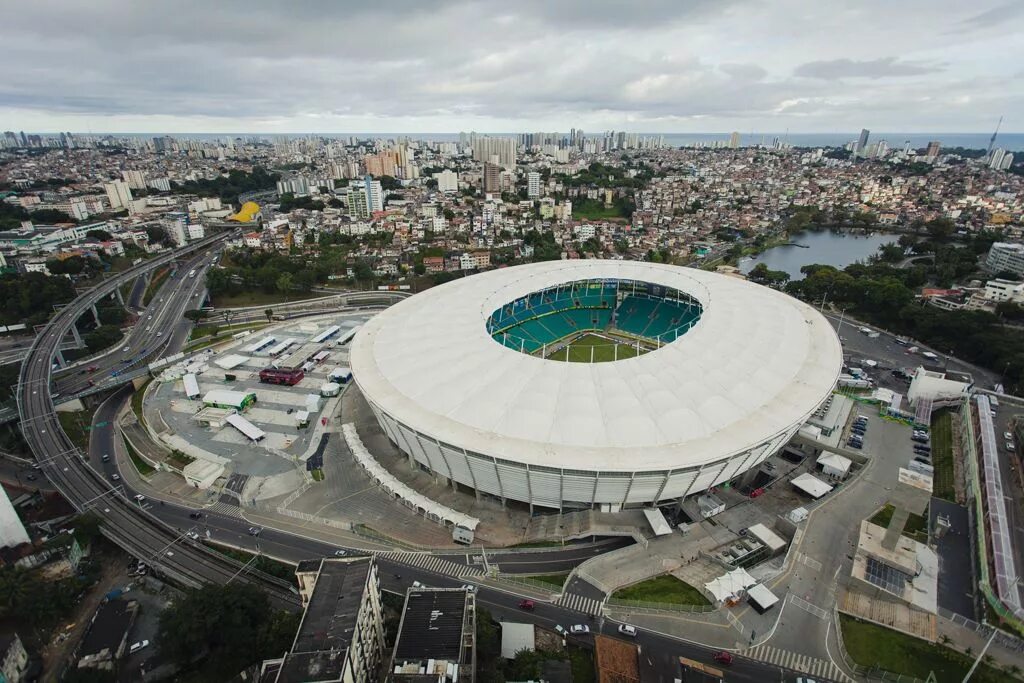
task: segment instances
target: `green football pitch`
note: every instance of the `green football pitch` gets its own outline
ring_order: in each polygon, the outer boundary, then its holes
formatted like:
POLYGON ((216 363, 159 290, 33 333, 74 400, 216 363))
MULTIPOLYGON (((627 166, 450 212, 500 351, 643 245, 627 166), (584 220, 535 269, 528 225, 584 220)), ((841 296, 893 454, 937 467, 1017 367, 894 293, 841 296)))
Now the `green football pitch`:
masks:
POLYGON ((641 349, 638 353, 635 346, 624 343, 616 342, 594 334, 584 334, 564 348, 548 356, 547 359, 574 362, 606 362, 634 357, 645 351, 641 349))

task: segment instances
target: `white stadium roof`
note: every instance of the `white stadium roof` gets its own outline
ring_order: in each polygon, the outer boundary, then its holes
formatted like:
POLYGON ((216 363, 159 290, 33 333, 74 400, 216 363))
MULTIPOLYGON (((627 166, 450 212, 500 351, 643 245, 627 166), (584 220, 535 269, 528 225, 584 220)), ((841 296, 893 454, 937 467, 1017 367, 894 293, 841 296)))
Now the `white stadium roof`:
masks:
POLYGON ((687 467, 721 459, 759 445, 804 421, 831 392, 842 368, 841 344, 830 324, 812 307, 771 289, 710 272, 644 262, 587 260, 540 263, 491 271, 450 282, 401 301, 367 321, 352 347, 350 364, 359 387, 374 405, 400 422, 428 436, 479 453, 529 464, 589 470, 618 471, 687 467), (701 320, 675 342, 635 358, 592 364, 547 360, 508 349, 488 336, 485 322, 494 310, 530 293, 572 281, 601 278, 644 281, 685 291, 703 303, 701 320))

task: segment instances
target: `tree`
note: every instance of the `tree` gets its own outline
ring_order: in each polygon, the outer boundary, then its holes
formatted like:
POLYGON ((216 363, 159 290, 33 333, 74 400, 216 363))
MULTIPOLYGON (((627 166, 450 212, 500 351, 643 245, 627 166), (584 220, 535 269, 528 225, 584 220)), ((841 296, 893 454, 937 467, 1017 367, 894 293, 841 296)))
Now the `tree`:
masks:
POLYGON ((750 281, 760 284, 773 287, 782 287, 789 281, 790 277, 788 273, 784 271, 770 270, 765 263, 759 263, 746 275, 750 281))
POLYGON ((937 240, 945 240, 952 235, 956 227, 952 220, 946 217, 941 217, 929 221, 925 226, 930 236, 937 240))
POLYGON ((208 316, 208 312, 198 309, 191 309, 185 311, 182 316, 188 319, 194 323, 197 323, 208 316))
POLYGON ((113 239, 111 233, 106 230, 100 229, 93 229, 86 232, 86 237, 93 237, 101 241, 109 241, 113 239))
POLYGON ((282 273, 277 279, 275 284, 277 291, 287 294, 294 289, 294 279, 290 273, 282 273))
POLYGON ((273 610, 265 593, 251 584, 236 583, 222 586, 209 585, 190 591, 160 614, 157 643, 162 654, 183 667, 191 666, 201 654, 209 653, 199 661, 202 668, 213 677, 223 680, 249 665, 261 661, 266 652, 279 653, 288 649, 298 625, 299 615, 273 610))
POLYGON ((274 314, 274 312, 272 308, 269 308, 265 309, 264 313, 269 323, 272 319, 272 317, 274 314))

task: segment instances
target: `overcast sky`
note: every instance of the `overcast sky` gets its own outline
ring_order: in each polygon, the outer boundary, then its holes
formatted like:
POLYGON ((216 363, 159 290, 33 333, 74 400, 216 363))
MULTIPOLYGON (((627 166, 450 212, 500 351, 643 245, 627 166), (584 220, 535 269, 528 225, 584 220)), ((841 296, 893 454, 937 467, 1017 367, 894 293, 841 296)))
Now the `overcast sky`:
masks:
POLYGON ((87 132, 402 132, 622 130, 641 132, 821 132, 871 130, 909 132, 989 132, 1005 113, 1004 131, 1021 131, 1024 108, 1024 0, 513 0, 506 2, 342 1, 176 0, 165 2, 97 0, 33 0, 8 7, 0 26, 0 129, 87 132))

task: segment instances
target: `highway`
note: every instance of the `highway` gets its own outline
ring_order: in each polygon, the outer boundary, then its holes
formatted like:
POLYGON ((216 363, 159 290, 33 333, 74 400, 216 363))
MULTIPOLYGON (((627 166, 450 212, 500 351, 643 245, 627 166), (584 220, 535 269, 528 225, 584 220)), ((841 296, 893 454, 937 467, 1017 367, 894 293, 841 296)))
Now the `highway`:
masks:
MULTIPOLYGON (((23 367, 17 394, 24 435, 50 483, 81 511, 92 511, 102 519, 104 535, 161 574, 184 585, 246 581, 258 582, 278 608, 298 609, 297 595, 288 583, 253 571, 187 536, 192 531, 205 540, 257 552, 291 563, 314 557, 333 556, 340 550, 350 553, 377 551, 384 590, 402 593, 415 581, 434 586, 478 585, 478 602, 500 620, 530 621, 545 626, 587 623, 593 631, 616 635, 618 623, 564 606, 538 601, 533 612, 522 612, 517 605, 530 590, 498 587, 459 574, 479 573, 470 554, 392 553, 383 545, 360 541, 361 548, 345 547, 267 527, 257 536, 249 535, 250 522, 237 513, 196 510, 133 489, 119 469, 117 455, 124 446, 113 425, 119 408, 130 399, 132 389, 125 385, 100 405, 94 416, 89 452, 80 454, 59 426, 49 389, 52 359, 57 344, 76 316, 139 272, 132 268, 78 298, 56 316, 34 342, 23 367), (435 558, 446 560, 444 570, 425 568, 435 558), (198 520, 189 516, 201 511, 198 520), (113 456, 104 463, 103 454, 113 456), (146 498, 136 503, 137 494, 146 498)), ((189 327, 180 317, 201 290, 203 277, 187 278, 188 268, 178 268, 187 277, 167 282, 129 338, 127 356, 144 353, 151 357, 155 332, 172 353, 189 327)), ((643 681, 673 681, 678 674, 680 656, 711 664, 713 651, 702 646, 652 632, 640 631, 637 636, 643 681)), ((571 547, 541 551, 488 553, 489 559, 511 572, 562 572, 599 552, 605 552, 628 541, 614 539, 596 547, 571 547)), ((798 674, 738 656, 726 674, 725 681, 795 681, 798 674)), ((577 581, 568 590, 596 601, 602 596, 586 583, 577 581)), ((71 391, 88 377, 73 373, 65 382, 71 391)), ((108 368, 120 362, 120 352, 96 362, 108 368)), ((139 269, 154 268, 170 259, 170 255, 140 265, 139 269)), ((217 242, 215 237, 191 248, 202 251, 217 242)))
MULTIPOLYGON (((114 486, 91 466, 63 431, 57 418, 50 392, 51 366, 57 345, 78 316, 124 283, 175 258, 202 250, 219 242, 226 234, 220 234, 143 263, 109 279, 76 299, 56 315, 34 341, 22 366, 17 396, 23 434, 37 461, 53 485, 80 511, 92 511, 101 518, 103 532, 109 539, 163 574, 183 584, 197 586, 207 582, 224 583, 238 575, 242 565, 207 548, 182 542, 183 534, 161 521, 114 486)), ((286 582, 247 572, 237 580, 258 581, 278 607, 298 610, 298 599, 286 582)), ((150 331, 169 333, 179 320, 166 314, 159 319, 160 328, 150 331)))

